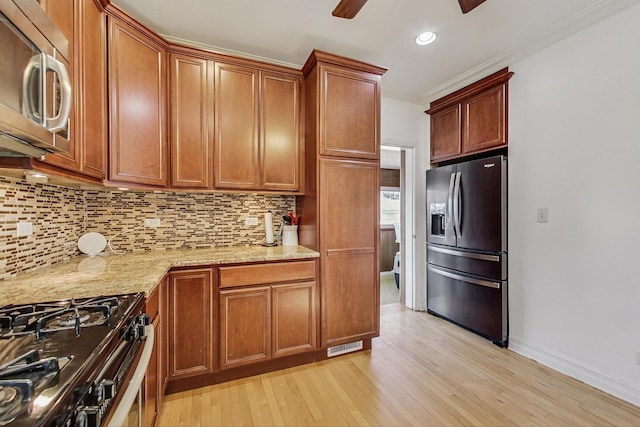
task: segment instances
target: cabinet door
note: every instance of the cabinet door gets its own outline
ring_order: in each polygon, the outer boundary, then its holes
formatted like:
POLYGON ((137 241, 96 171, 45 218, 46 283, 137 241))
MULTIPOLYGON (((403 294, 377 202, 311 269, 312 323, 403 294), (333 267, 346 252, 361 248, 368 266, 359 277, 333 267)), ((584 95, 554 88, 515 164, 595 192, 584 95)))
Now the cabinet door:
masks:
POLYGON ((260 188, 270 190, 296 191, 300 189, 301 163, 301 119, 300 115, 301 95, 301 78, 275 73, 261 72, 260 123, 260 188))
POLYGON ((122 182, 162 186, 167 184, 167 142, 165 113, 166 71, 164 49, 151 38, 134 30, 115 18, 109 17, 109 52, 110 114, 110 180, 122 182))
POLYGON ((257 189, 259 184, 258 175, 258 158, 259 154, 258 137, 258 70, 229 64, 215 63, 215 115, 214 187, 224 189, 257 189))
POLYGON ((169 295, 171 305, 169 313, 170 340, 169 344, 170 364, 170 380, 190 377, 196 375, 209 373, 213 371, 212 355, 213 342, 212 335, 212 274, 210 269, 180 271, 171 273, 169 295))
POLYGON ((242 289, 220 291, 220 359, 221 369, 244 365, 270 359, 270 287, 253 287, 242 289))
POLYGON ((158 340, 158 334, 161 328, 161 314, 158 314, 152 323, 155 329, 155 335, 154 344, 144 380, 144 425, 153 427, 158 415, 160 406, 159 395, 159 357, 160 343, 158 340))
POLYGON ((321 65, 320 70, 320 144, 319 151, 320 155, 328 155, 358 158, 379 159, 379 151, 380 81, 381 76, 362 72, 321 65))
POLYGON ((108 125, 107 110, 107 80, 106 15, 91 1, 79 0, 80 20, 78 46, 79 52, 76 56, 79 62, 78 90, 80 94, 77 106, 78 115, 76 136, 81 148, 81 169, 84 174, 102 179, 106 178, 108 125))
POLYGON ((171 303, 170 294, 170 287, 171 279, 168 275, 160 286, 162 286, 160 296, 160 313, 162 316, 162 321, 160 324, 160 332, 158 333, 160 337, 160 342, 159 346, 160 350, 159 361, 159 396, 164 396, 170 376, 170 333, 171 329, 170 320, 171 303))
POLYGON ((461 108, 459 103, 431 115, 431 140, 430 151, 431 157, 430 161, 433 162, 441 159, 459 155, 461 152, 461 108))
POLYGON ((379 332, 379 203, 379 163, 362 161, 331 160, 320 158, 320 233, 322 237, 320 245, 321 261, 321 305, 322 312, 321 341, 323 346, 330 346, 377 336, 379 332))
POLYGON ((278 357, 313 350, 316 346, 315 281, 283 285, 276 285, 272 287, 272 357, 278 357))
POLYGON ((171 186, 177 188, 200 188, 207 189, 212 187, 213 123, 213 65, 210 61, 185 55, 170 54, 171 74, 171 186))
POLYGON ((488 89, 476 95, 462 103, 463 111, 462 143, 464 152, 475 152, 498 147, 506 145, 507 141, 506 112, 506 104, 505 100, 506 92, 506 83, 499 86, 488 89))

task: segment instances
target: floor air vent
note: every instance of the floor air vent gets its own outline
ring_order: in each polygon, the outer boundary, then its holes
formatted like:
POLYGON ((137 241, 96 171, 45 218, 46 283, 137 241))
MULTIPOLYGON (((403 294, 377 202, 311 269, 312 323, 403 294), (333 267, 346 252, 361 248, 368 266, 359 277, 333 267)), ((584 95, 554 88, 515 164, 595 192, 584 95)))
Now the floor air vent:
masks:
POLYGON ((363 340, 360 341, 329 347, 327 351, 327 357, 331 357, 351 352, 357 351, 363 349, 363 340))

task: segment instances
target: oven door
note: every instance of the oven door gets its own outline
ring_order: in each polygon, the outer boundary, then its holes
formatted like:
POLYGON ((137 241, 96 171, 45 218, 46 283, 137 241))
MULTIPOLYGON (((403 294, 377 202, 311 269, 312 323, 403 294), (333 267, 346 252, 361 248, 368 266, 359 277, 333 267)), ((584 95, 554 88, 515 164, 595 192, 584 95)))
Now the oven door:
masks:
POLYGON ((154 326, 151 324, 145 326, 145 333, 146 339, 141 347, 140 356, 134 369, 130 369, 117 393, 119 398, 116 404, 109 412, 107 416, 108 421, 106 425, 110 427, 143 427, 142 419, 143 413, 142 402, 142 382, 145 376, 152 352, 154 344, 154 326))

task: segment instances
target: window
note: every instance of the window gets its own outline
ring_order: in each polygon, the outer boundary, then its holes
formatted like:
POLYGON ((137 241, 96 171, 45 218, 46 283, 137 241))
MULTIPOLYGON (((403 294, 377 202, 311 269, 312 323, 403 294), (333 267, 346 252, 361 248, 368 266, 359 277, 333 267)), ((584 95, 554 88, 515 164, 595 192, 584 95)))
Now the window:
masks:
POLYGON ((401 208, 400 191, 390 191, 382 190, 380 198, 380 224, 391 224, 400 222, 400 210, 401 208))

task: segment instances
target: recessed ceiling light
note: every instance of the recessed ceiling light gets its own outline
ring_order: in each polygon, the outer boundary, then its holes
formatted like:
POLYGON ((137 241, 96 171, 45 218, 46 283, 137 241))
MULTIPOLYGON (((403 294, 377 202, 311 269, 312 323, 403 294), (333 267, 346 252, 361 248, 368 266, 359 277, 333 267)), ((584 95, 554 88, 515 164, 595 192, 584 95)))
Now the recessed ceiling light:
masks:
POLYGON ((437 36, 434 32, 422 32, 416 39, 416 44, 421 45, 427 45, 435 41, 437 36))

